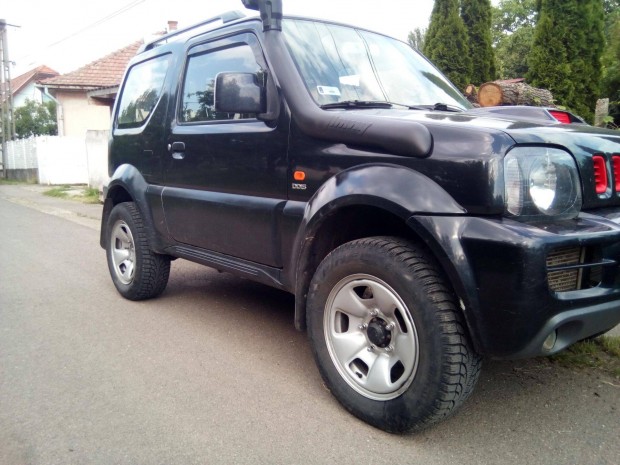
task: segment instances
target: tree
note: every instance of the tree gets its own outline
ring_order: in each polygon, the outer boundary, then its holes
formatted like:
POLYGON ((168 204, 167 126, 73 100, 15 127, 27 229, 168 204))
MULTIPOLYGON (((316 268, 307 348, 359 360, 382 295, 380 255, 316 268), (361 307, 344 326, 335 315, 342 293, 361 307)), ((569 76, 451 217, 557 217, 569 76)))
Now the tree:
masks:
POLYGON ((579 4, 580 10, 578 17, 582 23, 576 23, 576 27, 582 29, 584 34, 582 41, 578 43, 576 47, 572 71, 580 76, 576 85, 575 110, 592 121, 597 100, 600 96, 603 71, 601 59, 605 48, 605 40, 604 31, 605 25, 603 0, 591 0, 587 1, 581 0, 579 4))
POLYGON ((618 14, 615 21, 610 27, 607 36, 607 46, 602 59, 603 69, 604 75, 602 80, 601 93, 601 97, 610 99, 610 104, 609 115, 613 117, 615 125, 620 126, 620 14, 618 14))
POLYGON ((413 31, 409 32, 408 37, 408 42, 411 47, 421 52, 423 51, 424 47, 424 41, 426 33, 426 29, 422 29, 418 27, 413 31))
POLYGON ((605 14, 605 29, 606 47, 602 55, 603 75, 601 89, 601 97, 607 97, 616 101, 620 101, 620 0, 606 0, 604 4, 605 14))
POLYGON ((575 8, 576 0, 544 0, 539 11, 540 16, 536 26, 533 44, 528 63, 529 69, 527 76, 531 84, 536 87, 543 87, 551 91, 559 103, 566 105, 572 100, 574 93, 574 84, 571 73, 571 68, 565 43, 566 38, 570 35, 570 27, 559 11, 560 3, 567 3, 567 8, 575 8))
POLYGON ((603 29, 604 25, 603 0, 538 0, 540 4, 539 16, 529 61, 530 68, 527 76, 532 85, 549 89, 560 104, 565 105, 588 120, 592 120, 593 112, 599 92, 601 76, 601 57, 604 45, 603 29))
POLYGON ((24 106, 16 108, 14 113, 17 138, 24 138, 41 135, 57 135, 56 106, 56 102, 50 101, 43 103, 39 103, 33 100, 26 99, 24 106))
POLYGON ((501 0, 497 6, 492 8, 492 34, 496 60, 497 73, 501 79, 524 77, 529 69, 527 59, 532 45, 537 17, 536 0, 501 0))
POLYGON ((433 9, 429 26, 424 45, 424 53, 439 69, 443 71, 454 84, 461 90, 471 82, 472 64, 469 47, 467 41, 467 32, 462 19, 459 14, 459 0, 436 0, 433 9))
POLYGON ((471 83, 478 85, 495 79, 496 71, 494 52, 492 46, 491 25, 492 27, 492 13, 490 0, 462 0, 461 7, 461 16, 467 30, 468 40, 472 65, 471 83))

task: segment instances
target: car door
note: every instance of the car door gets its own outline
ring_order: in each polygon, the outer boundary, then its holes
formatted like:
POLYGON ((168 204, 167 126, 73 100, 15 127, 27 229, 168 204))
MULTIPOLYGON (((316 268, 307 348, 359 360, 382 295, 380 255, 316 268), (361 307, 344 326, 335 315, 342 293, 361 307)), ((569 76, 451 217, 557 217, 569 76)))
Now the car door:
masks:
POLYGON ((215 111, 214 88, 217 74, 223 72, 249 72, 264 76, 267 68, 258 40, 252 33, 245 33, 199 45, 189 49, 177 97, 177 102, 168 140, 169 155, 165 170, 165 187, 162 193, 163 208, 169 232, 176 242, 276 267, 281 267, 280 238, 277 232, 281 212, 286 201, 287 149, 288 124, 259 121, 254 114, 234 114, 215 111))

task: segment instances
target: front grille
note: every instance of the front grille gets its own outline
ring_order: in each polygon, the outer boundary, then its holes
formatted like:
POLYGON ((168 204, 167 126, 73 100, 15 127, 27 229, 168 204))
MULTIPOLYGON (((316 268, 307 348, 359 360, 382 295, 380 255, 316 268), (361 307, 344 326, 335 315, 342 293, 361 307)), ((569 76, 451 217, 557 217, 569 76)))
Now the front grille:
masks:
POLYGON ((616 266, 616 261, 602 258, 601 249, 597 247, 564 247, 551 250, 548 254, 546 259, 547 273, 547 279, 550 290, 557 292, 565 292, 592 288, 600 285, 603 278, 603 266, 616 266))
MULTIPOLYGON (((572 268, 555 271, 548 271, 547 276, 549 287, 552 291, 559 292, 564 292, 579 289, 580 269, 572 268)), ((557 267, 579 265, 582 260, 582 248, 578 247, 557 248, 548 254, 546 262, 548 270, 557 267)))

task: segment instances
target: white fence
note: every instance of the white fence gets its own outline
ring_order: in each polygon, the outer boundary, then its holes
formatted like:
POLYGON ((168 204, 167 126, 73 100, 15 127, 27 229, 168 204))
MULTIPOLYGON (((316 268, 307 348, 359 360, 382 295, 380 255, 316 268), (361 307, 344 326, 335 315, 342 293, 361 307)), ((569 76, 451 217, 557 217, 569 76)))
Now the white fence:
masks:
POLYGON ((39 184, 86 184, 100 189, 107 177, 107 165, 108 131, 87 131, 86 138, 62 136, 42 136, 7 142, 7 171, 37 170, 39 184))
POLYGON ((7 164, 6 169, 34 169, 38 168, 37 152, 36 147, 36 139, 30 138, 31 139, 26 139, 11 141, 7 142, 7 164))

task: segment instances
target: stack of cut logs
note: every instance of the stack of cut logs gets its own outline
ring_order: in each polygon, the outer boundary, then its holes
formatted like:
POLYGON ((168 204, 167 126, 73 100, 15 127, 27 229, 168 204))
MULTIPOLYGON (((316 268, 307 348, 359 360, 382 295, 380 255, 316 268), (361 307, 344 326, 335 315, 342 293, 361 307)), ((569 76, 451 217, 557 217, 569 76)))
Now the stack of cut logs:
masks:
POLYGON ((505 105, 517 105, 554 107, 554 100, 551 92, 545 89, 536 88, 522 82, 506 81, 494 81, 482 84, 478 89, 472 84, 468 85, 465 90, 465 95, 469 101, 482 107, 505 105))

